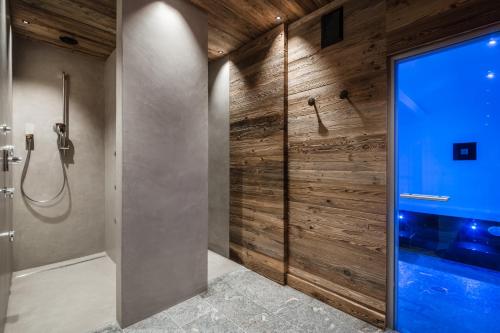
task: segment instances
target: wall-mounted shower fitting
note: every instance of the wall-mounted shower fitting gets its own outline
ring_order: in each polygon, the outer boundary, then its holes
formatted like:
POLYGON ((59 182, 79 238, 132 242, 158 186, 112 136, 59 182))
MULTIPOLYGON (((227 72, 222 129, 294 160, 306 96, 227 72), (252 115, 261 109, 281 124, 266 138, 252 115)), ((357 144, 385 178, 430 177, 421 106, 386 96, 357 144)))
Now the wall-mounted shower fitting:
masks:
POLYGON ((56 133, 57 133, 58 137, 58 148, 64 152, 64 151, 69 149, 69 146, 67 140, 66 129, 66 125, 63 123, 56 123, 53 128, 56 133))
POLYGON ((11 126, 10 128, 7 124, 3 124, 1 125, 0 126, 0 132, 4 134, 5 135, 7 135, 10 131, 11 133, 11 126))
POLYGON ((34 124, 30 123, 26 123, 25 126, 25 149, 28 150, 34 150, 34 124))
POLYGON ((69 120, 68 105, 69 101, 68 96, 68 86, 67 88, 69 77, 64 71, 62 74, 62 81, 63 103, 63 123, 56 123, 54 126, 54 130, 58 136, 58 147, 64 155, 69 148, 69 134, 68 127, 69 120))
POLYGON ((27 152, 26 159, 21 177, 21 185, 20 187, 22 195, 26 200, 36 204, 47 204, 59 198, 63 193, 67 183, 67 176, 63 158, 67 150, 70 149, 68 134, 68 108, 67 83, 68 75, 64 72, 62 73, 63 107, 63 123, 56 123, 53 128, 54 131, 57 135, 57 147, 60 153, 60 159, 63 176, 63 182, 57 193, 51 198, 43 200, 38 200, 29 196, 24 189, 24 185, 28 171, 30 161, 31 153, 34 149, 34 125, 29 123, 25 125, 25 132, 26 148, 27 152))
POLYGON ((26 150, 34 150, 34 135, 32 134, 26 134, 25 137, 25 144, 26 150))
POLYGON ((22 158, 15 156, 14 151, 15 151, 15 147, 11 145, 7 145, 7 146, 0 147, 0 149, 2 152, 2 168, 4 172, 9 171, 9 165, 12 164, 17 164, 21 163, 22 159, 22 158))

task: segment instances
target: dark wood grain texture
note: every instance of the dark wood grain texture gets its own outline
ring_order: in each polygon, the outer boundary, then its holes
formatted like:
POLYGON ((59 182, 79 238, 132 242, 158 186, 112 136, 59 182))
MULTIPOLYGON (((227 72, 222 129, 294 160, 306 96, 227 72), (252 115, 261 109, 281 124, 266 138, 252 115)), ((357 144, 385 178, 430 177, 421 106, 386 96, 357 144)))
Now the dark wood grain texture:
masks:
POLYGON ((227 54, 237 49, 281 23, 292 22, 332 1, 330 0, 189 0, 193 3, 208 12, 209 37, 208 56, 211 60, 223 56, 219 51, 223 51, 227 54), (278 15, 282 18, 281 22, 275 21, 278 15))
POLYGON ((391 55, 500 23, 500 2, 480 0, 337 0, 290 25, 288 47, 288 99, 289 219, 288 226, 289 262, 287 280, 289 285, 382 328, 385 324, 387 276, 386 215, 388 82, 389 71, 387 65, 391 55), (344 7, 344 41, 322 50, 320 46, 320 16, 340 6, 344 7), (306 101, 311 96, 316 97, 319 115, 306 101), (342 89, 348 89, 350 98, 344 101, 338 97, 342 89))
POLYGON ((114 50, 116 43, 116 0, 11 0, 12 22, 14 32, 24 37, 45 42, 77 52, 105 58, 114 50), (60 41, 59 36, 69 36, 74 38, 78 41, 78 45, 69 45, 60 41), (24 21, 30 22, 27 25, 24 21))
POLYGON ((284 26, 280 25, 231 54, 230 87, 230 243, 230 254, 231 258, 280 283, 284 283, 285 236, 284 215, 284 181, 285 73, 285 39, 284 26))
POLYGON ((351 0, 334 2, 312 15, 289 26, 288 89, 289 194, 289 259, 288 282, 291 286, 380 327, 385 325, 386 265, 386 147, 387 81, 385 35, 385 2, 381 0, 351 0), (321 50, 320 22, 321 15, 339 7, 344 7, 344 41, 321 50), (311 96, 316 98, 319 118, 307 101, 311 96), (340 100, 339 95, 344 88, 349 91, 349 100, 340 100))
POLYGON ((389 54, 395 54, 431 43, 480 28, 499 23, 500 15, 500 1, 494 0, 411 0, 387 0, 387 46, 389 54))

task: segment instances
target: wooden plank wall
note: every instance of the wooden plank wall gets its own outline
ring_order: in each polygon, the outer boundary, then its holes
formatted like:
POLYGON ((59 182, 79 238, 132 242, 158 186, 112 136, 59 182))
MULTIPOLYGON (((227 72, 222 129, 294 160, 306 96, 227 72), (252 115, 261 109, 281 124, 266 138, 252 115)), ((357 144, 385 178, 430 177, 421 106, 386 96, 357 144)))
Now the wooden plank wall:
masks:
POLYGON ((289 195, 289 253, 288 284, 336 307, 381 327, 385 325, 386 267, 386 168, 387 78, 385 36, 385 2, 381 0, 351 0, 334 2, 317 13, 289 26, 288 85, 289 195), (344 41, 321 50, 320 26, 322 14, 338 7, 342 2, 344 10, 344 41), (308 97, 316 97, 319 116, 308 103, 308 97), (349 100, 340 100, 339 93, 346 88, 349 93, 349 100))
POLYGON ((394 54, 431 43, 470 31, 499 23, 500 17, 500 0, 408 0, 404 1, 398 0, 387 0, 386 22, 387 26, 387 44, 388 54, 394 54))
POLYGON ((231 90, 231 256, 251 268, 279 282, 284 282, 283 271, 289 285, 329 304, 380 327, 385 325, 387 273, 386 162, 387 158, 388 62, 390 55, 500 22, 500 2, 489 0, 334 0, 329 4, 288 26, 288 40, 283 39, 283 27, 279 28, 244 47, 232 56, 231 90), (344 7, 344 41, 320 50, 320 16, 340 6, 344 7), (283 168, 283 131, 287 115, 288 179, 283 168), (317 99, 318 113, 306 102, 312 96, 317 99), (349 100, 341 100, 338 95, 344 88, 349 91, 349 100), (287 54, 282 48, 288 43, 287 54), (287 188, 289 197, 283 197, 287 188), (282 105, 288 98, 287 108, 282 105))
POLYGON ((284 283, 285 265, 284 184, 285 110, 286 40, 283 24, 268 32, 230 55, 230 202, 230 257, 235 260, 277 282, 284 283))

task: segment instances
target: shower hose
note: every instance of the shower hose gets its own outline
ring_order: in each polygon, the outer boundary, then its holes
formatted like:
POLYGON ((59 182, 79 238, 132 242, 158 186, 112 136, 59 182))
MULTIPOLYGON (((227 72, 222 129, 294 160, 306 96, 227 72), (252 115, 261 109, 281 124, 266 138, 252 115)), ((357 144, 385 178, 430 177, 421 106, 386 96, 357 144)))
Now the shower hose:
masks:
POLYGON ((28 150, 24 166, 22 171, 21 180, 21 192, 23 196, 30 201, 36 203, 42 204, 51 202, 58 198, 63 192, 67 182, 67 176, 62 155, 61 151, 58 144, 59 157, 61 164, 63 175, 63 183, 60 189, 55 196, 49 199, 45 200, 38 200, 34 199, 27 194, 24 189, 24 184, 28 170, 30 161, 31 151, 31 146, 32 142, 29 138, 28 146, 28 150))

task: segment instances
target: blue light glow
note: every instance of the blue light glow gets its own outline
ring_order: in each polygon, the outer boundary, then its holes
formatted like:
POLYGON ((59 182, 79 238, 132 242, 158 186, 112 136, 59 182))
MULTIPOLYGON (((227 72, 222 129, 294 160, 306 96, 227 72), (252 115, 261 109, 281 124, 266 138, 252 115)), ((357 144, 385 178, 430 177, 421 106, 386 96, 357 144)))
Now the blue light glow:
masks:
POLYGON ((500 201, 500 178, 497 173, 500 168, 500 147, 498 141, 500 130, 500 80, 495 77, 500 72, 500 32, 430 52, 396 61, 395 84, 396 185, 397 256, 397 277, 396 329, 403 333, 438 332, 498 332, 497 314, 500 307, 500 201), (452 153, 454 143, 477 143, 477 158, 465 161, 453 160, 452 153), (448 201, 414 200, 399 196, 404 193, 412 193, 449 197, 448 201))

